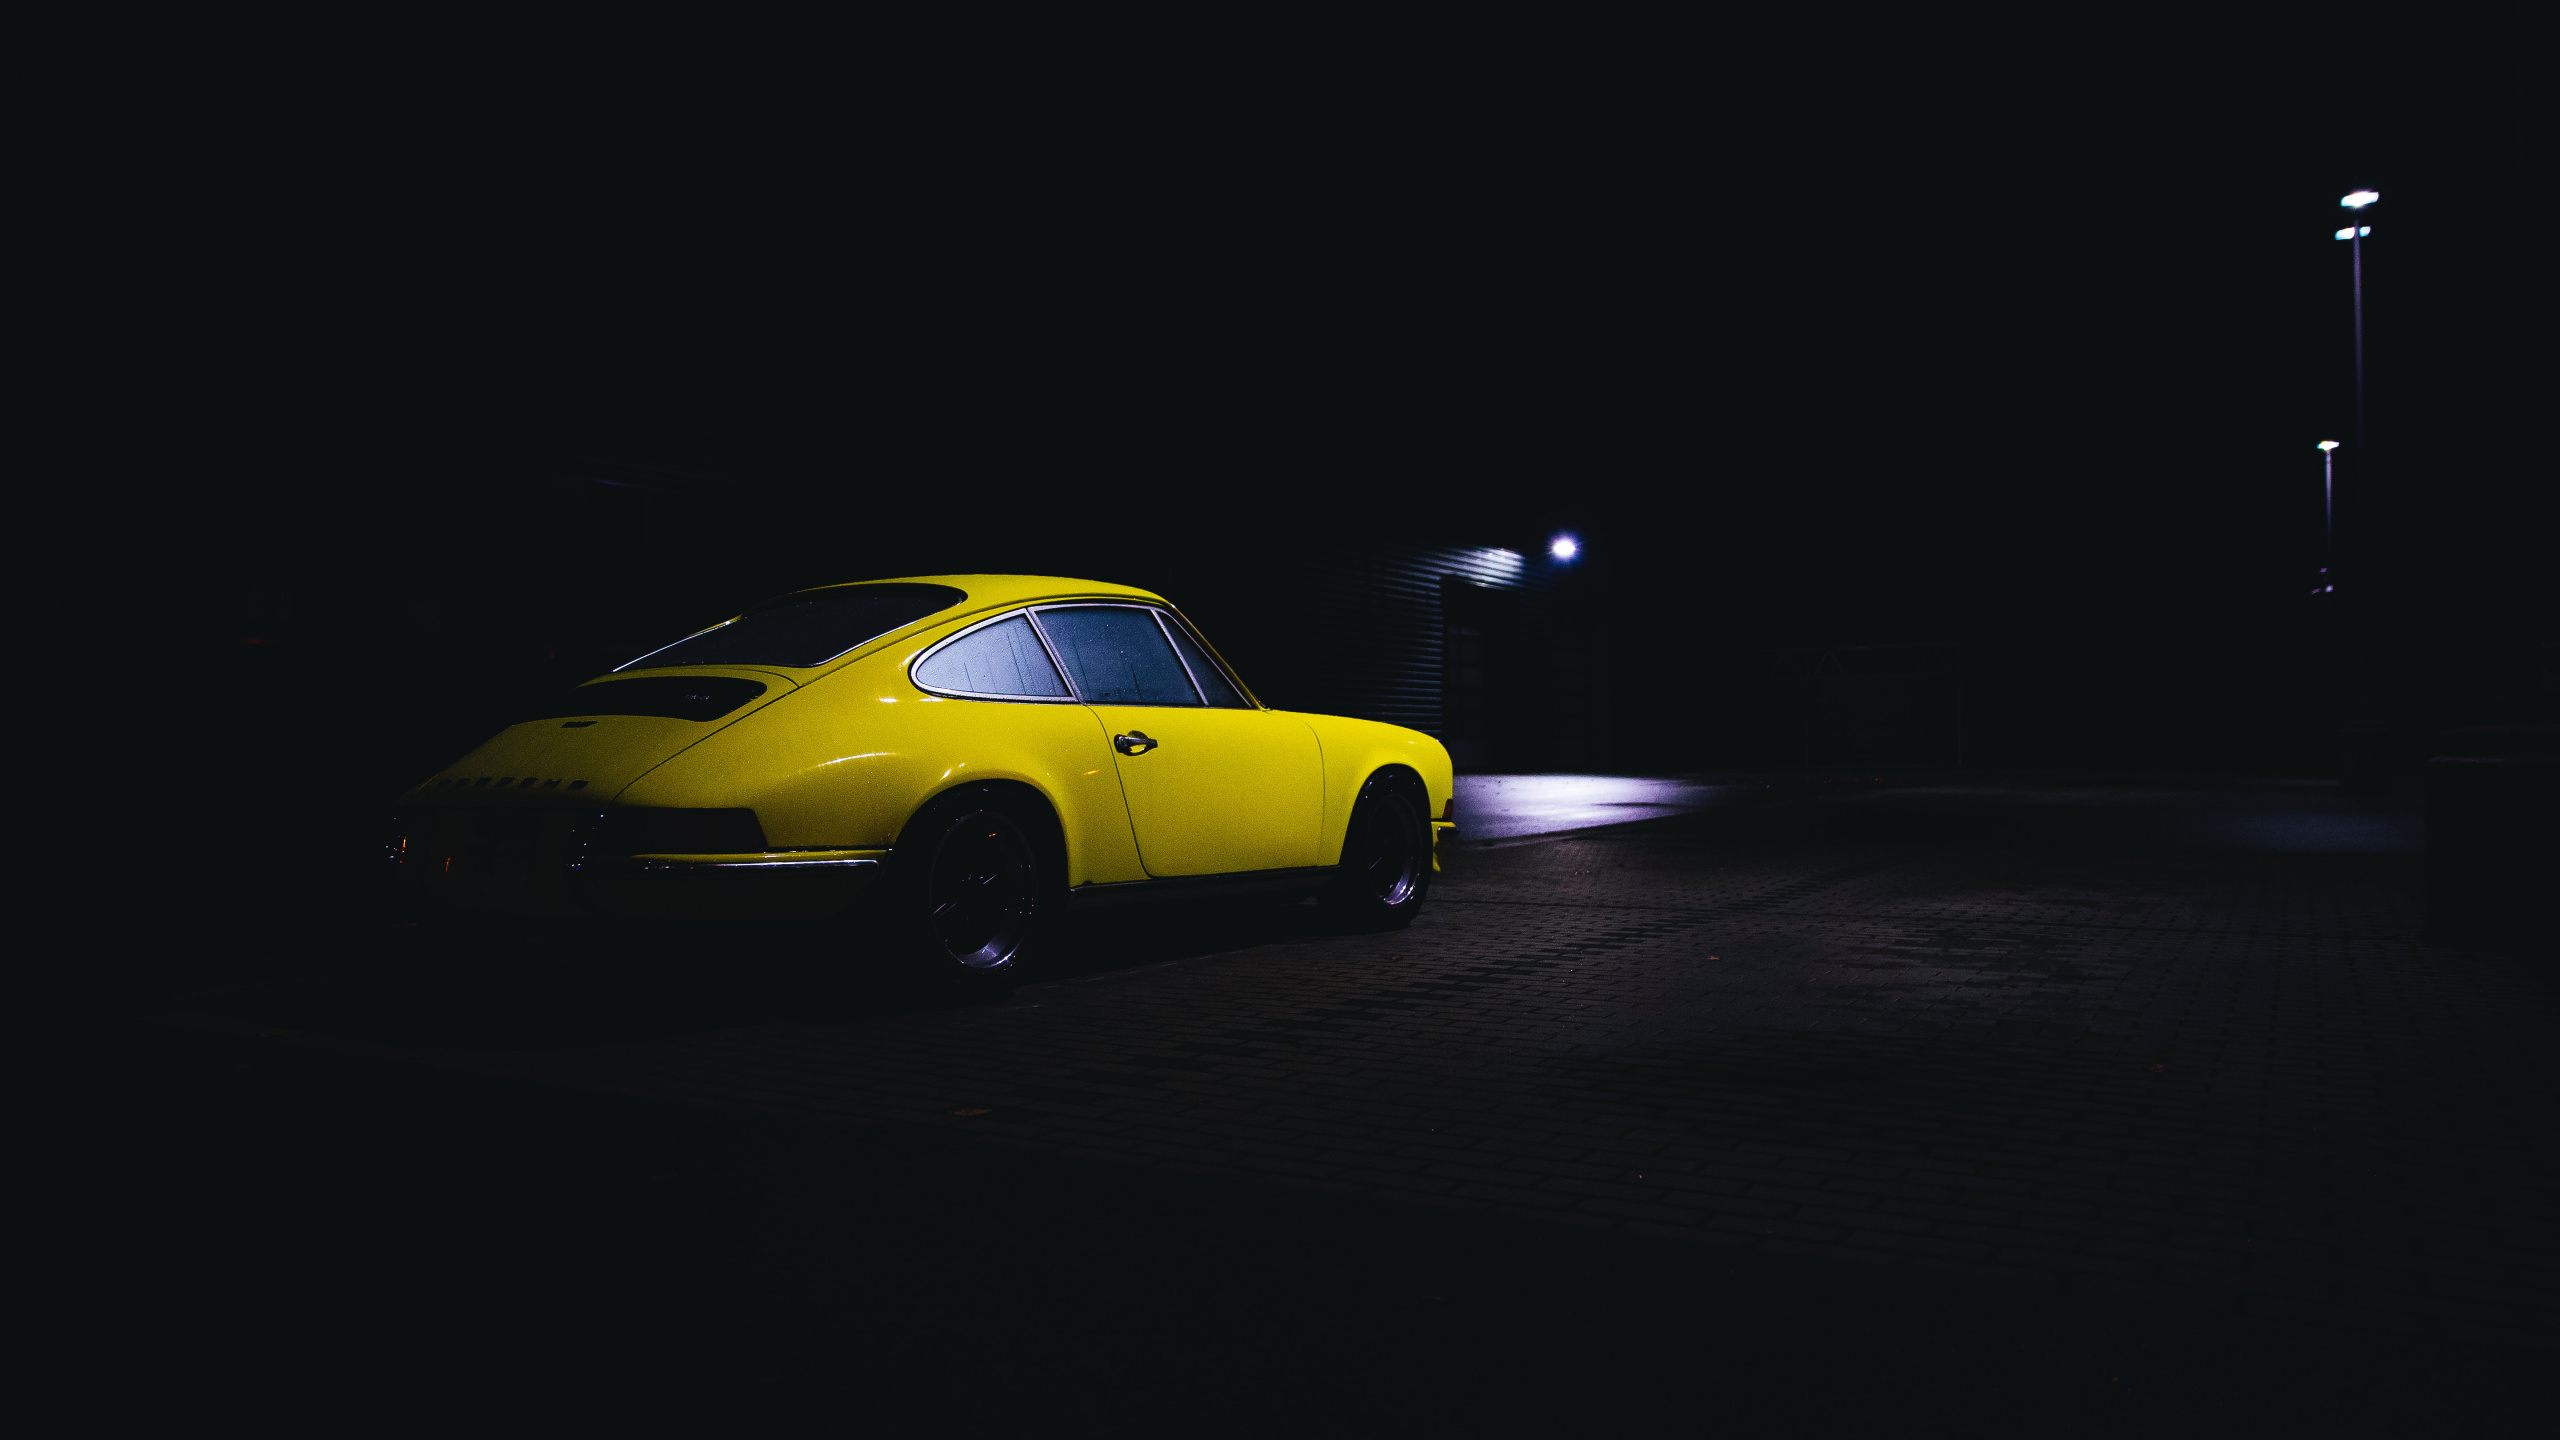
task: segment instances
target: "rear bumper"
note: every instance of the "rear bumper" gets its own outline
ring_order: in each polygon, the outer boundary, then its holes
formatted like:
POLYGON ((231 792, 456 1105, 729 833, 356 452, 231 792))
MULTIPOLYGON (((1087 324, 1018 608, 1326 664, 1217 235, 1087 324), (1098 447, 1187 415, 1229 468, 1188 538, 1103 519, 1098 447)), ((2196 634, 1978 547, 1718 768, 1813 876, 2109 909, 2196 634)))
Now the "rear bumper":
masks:
POLYGON ((594 916, 648 920, 780 920, 819 918, 851 907, 880 875, 889 851, 844 849, 722 854, 612 856, 593 854, 596 813, 587 810, 453 807, 415 810, 401 814, 389 854, 397 884, 412 899, 479 912, 552 917, 594 916))

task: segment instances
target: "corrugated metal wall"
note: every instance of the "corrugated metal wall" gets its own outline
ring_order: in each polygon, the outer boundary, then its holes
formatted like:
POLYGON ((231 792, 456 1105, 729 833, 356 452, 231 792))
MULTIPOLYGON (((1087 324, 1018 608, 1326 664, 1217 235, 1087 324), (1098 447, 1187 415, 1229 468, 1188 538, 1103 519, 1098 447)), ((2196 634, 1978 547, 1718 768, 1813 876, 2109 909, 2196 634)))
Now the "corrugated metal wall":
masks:
POLYGON ((1280 708, 1374 719, 1415 728, 1441 738, 1463 770, 1605 766, 1611 753, 1606 648, 1577 615, 1555 561, 1495 547, 1430 544, 1323 545, 1290 554, 1280 544, 1247 542, 1217 553, 1198 552, 1158 586, 1194 616, 1265 702, 1280 708))
POLYGON ((1542 579, 1518 552, 1484 547, 1448 547, 1410 550, 1334 553, 1303 567, 1293 578, 1306 601, 1309 630, 1326 638, 1327 662, 1303 681, 1309 709, 1381 720, 1444 736, 1448 640, 1442 600, 1444 576, 1489 589, 1523 591, 1543 588, 1542 579))

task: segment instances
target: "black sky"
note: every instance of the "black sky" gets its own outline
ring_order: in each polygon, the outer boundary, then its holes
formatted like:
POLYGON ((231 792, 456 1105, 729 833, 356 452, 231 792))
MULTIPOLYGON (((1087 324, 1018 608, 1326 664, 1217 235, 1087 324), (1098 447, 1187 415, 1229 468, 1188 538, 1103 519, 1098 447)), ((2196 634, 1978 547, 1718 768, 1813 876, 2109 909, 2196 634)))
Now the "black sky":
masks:
POLYGON ((1587 536, 1591 576, 1636 608, 1703 617, 1727 645, 1958 639, 2095 673, 2148 667, 2197 706, 2302 646, 2318 544, 2316 439, 2349 431, 2343 190, 2382 188, 2369 263, 2376 516, 2405 650, 2496 668, 2531 649, 2547 567, 2526 510, 2544 384, 2527 363, 2534 162, 2523 10, 2350 5, 2301 14, 1830 15, 1765 26, 1712 15, 1675 28, 1518 7, 1450 20, 1010 17, 811 31, 597 12, 138 25, 99 48, 102 78, 59 122, 100 284, 70 298, 83 352, 116 379, 104 424, 131 519, 104 542, 187 585, 210 631, 376 612, 461 577, 497 614, 574 583, 614 604, 712 608, 795 583, 950 568, 1143 569, 1148 554, 1426 533, 1526 546, 1563 527, 1587 536), (665 489, 683 545, 601 537, 560 492, 604 478, 665 489))

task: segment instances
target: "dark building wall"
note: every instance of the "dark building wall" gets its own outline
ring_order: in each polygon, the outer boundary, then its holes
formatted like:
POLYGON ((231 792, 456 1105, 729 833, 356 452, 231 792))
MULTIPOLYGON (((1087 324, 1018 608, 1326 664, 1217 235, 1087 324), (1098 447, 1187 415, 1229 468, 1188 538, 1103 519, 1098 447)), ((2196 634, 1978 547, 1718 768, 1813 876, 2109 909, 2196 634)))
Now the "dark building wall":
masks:
POLYGON ((1240 552, 1215 571, 1167 576, 1158 587, 1195 617, 1266 702, 1280 708, 1358 716, 1413 727, 1443 740, 1462 769, 1592 768, 1609 764, 1613 752, 1606 638, 1585 621, 1573 572, 1535 555, 1484 545, 1381 544, 1314 548, 1302 555, 1266 553, 1249 566, 1240 552))
POLYGON ((1692 720, 1679 748, 1692 766, 1764 768, 1889 766, 1938 768, 1966 763, 1968 701, 1965 647, 1953 644, 1899 644, 1728 651, 1703 649, 1691 659, 1698 688, 1686 710, 1692 720))

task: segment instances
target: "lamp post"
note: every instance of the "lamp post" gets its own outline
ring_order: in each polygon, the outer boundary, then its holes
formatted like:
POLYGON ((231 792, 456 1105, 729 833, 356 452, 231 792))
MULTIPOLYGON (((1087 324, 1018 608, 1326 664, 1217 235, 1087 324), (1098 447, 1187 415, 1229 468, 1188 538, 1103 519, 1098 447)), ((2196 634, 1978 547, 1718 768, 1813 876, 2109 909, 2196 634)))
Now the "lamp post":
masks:
MULTIPOLYGON (((2370 224, 2351 223, 2334 233, 2351 248, 2356 459, 2351 478, 2357 481, 2358 522, 2355 528, 2355 583, 2351 597, 2321 608, 2337 618, 2339 676, 2338 740, 2341 781, 2360 791, 2388 781, 2388 716, 2398 707, 2392 702, 2385 618, 2378 606, 2384 593, 2375 554, 2381 513, 2367 433, 2365 343, 2362 272, 2362 240, 2373 233, 2370 224)), ((2341 197, 2339 203, 2355 223, 2382 197, 2375 189, 2357 189, 2341 197)), ((2324 483, 2333 459, 2324 459, 2324 483)), ((2324 448, 2324 457, 2334 457, 2334 450, 2324 448)))
POLYGON ((2312 594, 2335 594, 2333 568, 2334 560, 2334 453, 2340 443, 2334 440, 2323 440, 2316 445, 2323 455, 2324 537, 2324 563, 2319 574, 2323 583, 2313 589, 2312 594))
MULTIPOLYGON (((2359 427, 2363 424, 2365 383, 2364 372, 2364 332, 2361 296, 2361 240, 2372 233, 2371 225, 2355 224, 2337 230, 2333 238, 2349 242, 2351 246, 2351 285, 2354 320, 2354 349, 2356 414, 2359 427)), ((2345 195, 2339 202, 2341 207, 2359 213, 2380 199, 2379 191, 2361 189, 2345 195)), ((2365 440, 2360 428, 2359 445, 2365 440)))
MULTIPOLYGON (((2352 303, 2355 421, 2360 456, 2368 456, 2365 414, 2365 351, 2362 295, 2361 240, 2373 233, 2370 224, 2351 224, 2336 231, 2333 238, 2348 242, 2351 248, 2351 299, 2352 303)), ((2359 537, 2369 537, 2375 523, 2374 495, 2368 459, 2360 459, 2358 473, 2361 489, 2359 537)), ((2379 191, 2360 188, 2342 197, 2339 204, 2360 219, 2363 211, 2380 199, 2379 191)), ((2363 569, 2371 563, 2367 540, 2359 538, 2359 570, 2362 593, 2369 597, 2374 592, 2363 569)))

